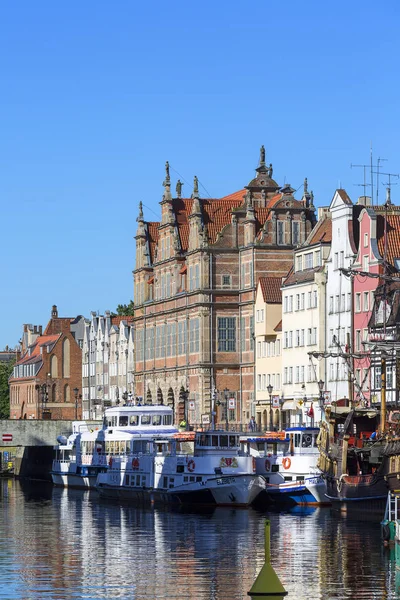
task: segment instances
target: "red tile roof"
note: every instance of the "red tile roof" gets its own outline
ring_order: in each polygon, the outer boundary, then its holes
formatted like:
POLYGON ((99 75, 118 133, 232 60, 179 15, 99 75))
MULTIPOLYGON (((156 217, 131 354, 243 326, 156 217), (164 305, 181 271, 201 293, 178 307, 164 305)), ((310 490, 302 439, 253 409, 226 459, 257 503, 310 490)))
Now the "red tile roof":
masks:
POLYGON ((259 281, 261 288, 263 294, 264 302, 272 304, 282 304, 282 291, 281 293, 282 277, 260 277, 259 281))
POLYGON ((151 262, 154 262, 155 258, 154 256, 155 248, 157 244, 159 235, 159 231, 158 228, 160 224, 159 222, 148 222, 147 224, 148 228, 149 244, 150 254, 150 258, 151 262))
MULTIPOLYGON (((387 214, 386 219, 387 219, 386 234, 387 241, 386 248, 386 258, 387 262, 394 266, 395 260, 400 258, 400 214, 387 214)), ((381 254, 382 258, 385 258, 385 216, 381 214, 377 214, 377 240, 379 253, 381 254)))
POLYGON ((274 331, 278 331, 276 332, 282 331, 282 319, 276 326, 274 329, 274 331))
POLYGON ((325 217, 317 222, 317 223, 306 241, 305 245, 313 245, 319 243, 331 243, 332 239, 332 222, 330 217, 325 217))
POLYGON ((121 322, 121 321, 125 321, 128 323, 129 323, 134 320, 132 319, 135 317, 131 316, 116 315, 111 317, 111 324, 114 325, 119 326, 121 322))
POLYGON ((38 337, 34 343, 28 349, 18 362, 16 362, 16 366, 17 365, 32 363, 37 362, 41 360, 41 356, 40 347, 46 346, 50 344, 54 344, 59 339, 61 334, 47 335, 43 335, 38 337))
POLYGON ((352 202, 347 193, 345 189, 341 189, 341 188, 336 190, 339 195, 345 204, 350 205, 352 205, 352 202))

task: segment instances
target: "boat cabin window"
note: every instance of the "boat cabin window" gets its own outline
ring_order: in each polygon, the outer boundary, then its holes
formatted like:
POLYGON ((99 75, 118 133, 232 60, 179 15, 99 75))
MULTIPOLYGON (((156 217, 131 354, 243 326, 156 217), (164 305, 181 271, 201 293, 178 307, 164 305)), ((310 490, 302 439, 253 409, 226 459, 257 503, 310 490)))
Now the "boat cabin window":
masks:
POLYGON ((116 415, 106 415, 104 418, 103 422, 103 426, 106 427, 110 427, 117 426, 118 424, 118 416, 116 415))
POLYGON ((139 422, 139 418, 138 415, 134 414, 135 415, 130 415, 129 422, 130 425, 133 426, 137 426, 139 422))
POLYGON ((128 417, 127 415, 123 415, 119 417, 119 426, 127 426, 128 424, 128 417))
POLYGON ((141 425, 150 425, 151 421, 151 415, 141 415, 141 425))
POLYGON ((300 447, 301 439, 301 435, 300 433, 296 433, 295 435, 294 433, 294 446, 296 447, 300 447))
POLYGON ((136 454, 143 453, 149 453, 150 450, 149 445, 150 447, 150 442, 146 440, 133 440, 132 445, 132 453, 136 454))
POLYGON ((225 448, 229 447, 228 444, 228 436, 226 435, 221 435, 220 438, 219 447, 223 447, 225 448))
POLYGON ((229 435, 229 447, 232 448, 237 448, 239 445, 239 440, 238 436, 233 435, 229 435))
POLYGON ((172 423, 172 415, 170 414, 166 414, 168 415, 162 415, 163 419, 163 425, 171 425, 172 423))
POLYGON ((153 426, 160 426, 161 424, 161 415, 153 415, 152 418, 152 422, 153 426))

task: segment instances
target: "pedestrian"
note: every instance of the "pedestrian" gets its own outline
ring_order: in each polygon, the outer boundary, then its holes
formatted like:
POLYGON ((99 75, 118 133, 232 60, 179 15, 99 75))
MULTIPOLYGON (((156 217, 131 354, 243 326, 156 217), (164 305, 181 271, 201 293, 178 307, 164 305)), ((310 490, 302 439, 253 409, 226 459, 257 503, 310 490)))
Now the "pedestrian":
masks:
POLYGON ((255 430, 255 420, 254 416, 252 416, 249 423, 249 428, 251 432, 254 432, 255 430))

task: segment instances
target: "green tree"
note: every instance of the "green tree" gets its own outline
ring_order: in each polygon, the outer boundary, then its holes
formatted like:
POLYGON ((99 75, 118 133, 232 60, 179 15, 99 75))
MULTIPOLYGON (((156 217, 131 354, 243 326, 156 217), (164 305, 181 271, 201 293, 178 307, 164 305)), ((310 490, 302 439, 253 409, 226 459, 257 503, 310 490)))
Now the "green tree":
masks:
POLYGON ((122 316, 134 316, 134 303, 132 299, 128 304, 119 304, 117 307, 117 315, 122 316))
POLYGON ((9 387, 8 380, 12 372, 13 367, 15 360, 10 362, 0 362, 0 419, 8 419, 10 415, 10 410, 9 387))

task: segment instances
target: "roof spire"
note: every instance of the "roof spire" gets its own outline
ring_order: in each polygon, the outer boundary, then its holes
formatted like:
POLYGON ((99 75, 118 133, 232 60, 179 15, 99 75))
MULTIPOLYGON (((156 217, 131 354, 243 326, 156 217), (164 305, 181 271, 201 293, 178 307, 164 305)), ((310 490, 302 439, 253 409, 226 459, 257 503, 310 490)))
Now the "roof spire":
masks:
POLYGON ((389 205, 391 204, 391 189, 389 185, 386 189, 386 204, 389 205))
POLYGON ((167 160, 165 164, 165 169, 166 173, 165 180, 163 183, 164 187, 167 185, 170 185, 170 176, 169 167, 169 163, 167 160))
POLYGON ((167 160, 165 164, 165 169, 166 173, 164 182, 163 183, 165 190, 163 198, 165 200, 171 201, 172 199, 170 188, 171 184, 169 168, 169 163, 167 160))
POLYGON ((141 200, 139 203, 139 214, 136 220, 138 221, 136 222, 143 221, 143 205, 141 200))
POLYGON ((308 183, 307 176, 304 180, 304 194, 307 194, 308 192, 308 183))

